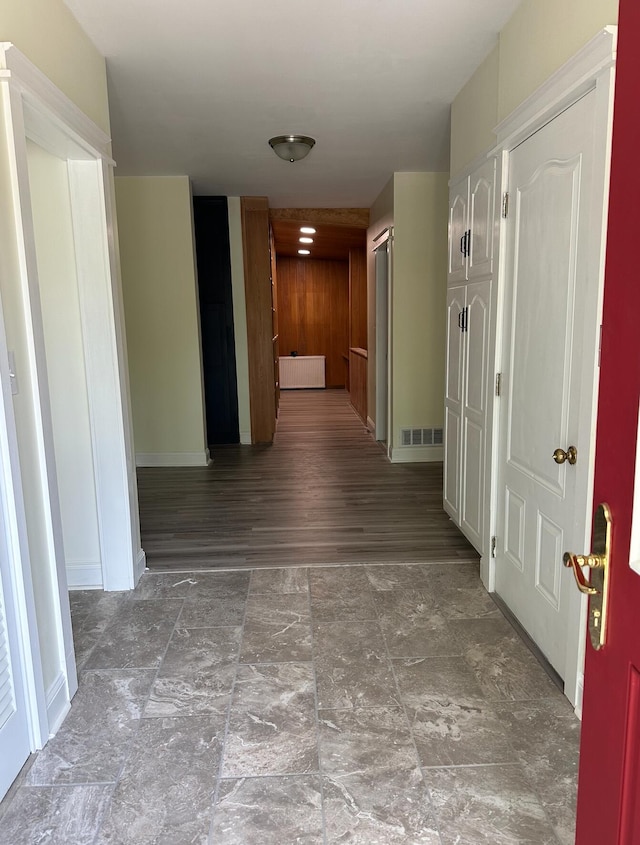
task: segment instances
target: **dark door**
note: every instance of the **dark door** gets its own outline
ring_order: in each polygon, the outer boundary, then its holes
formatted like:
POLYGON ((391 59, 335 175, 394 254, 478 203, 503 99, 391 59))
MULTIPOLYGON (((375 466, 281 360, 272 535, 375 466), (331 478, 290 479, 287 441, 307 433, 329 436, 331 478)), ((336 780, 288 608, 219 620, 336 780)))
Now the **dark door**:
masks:
POLYGON ((194 197, 194 219, 198 278, 205 405, 208 445, 239 443, 239 428, 230 255, 227 197, 194 197))

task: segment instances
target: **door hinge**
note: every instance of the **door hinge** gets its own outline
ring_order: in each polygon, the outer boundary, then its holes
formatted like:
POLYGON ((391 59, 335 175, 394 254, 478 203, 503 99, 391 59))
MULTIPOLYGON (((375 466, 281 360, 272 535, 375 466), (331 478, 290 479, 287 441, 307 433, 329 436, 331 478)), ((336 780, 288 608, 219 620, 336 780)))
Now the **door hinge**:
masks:
POLYGON ((501 397, 501 373, 497 373, 496 375, 495 384, 495 395, 499 397, 500 395, 501 397))
POLYGON ((495 559, 496 555, 497 540, 496 536, 492 536, 491 541, 491 557, 495 559))
POLYGON ((502 217, 507 219, 509 210, 509 193, 505 192, 503 195, 502 206, 502 217))

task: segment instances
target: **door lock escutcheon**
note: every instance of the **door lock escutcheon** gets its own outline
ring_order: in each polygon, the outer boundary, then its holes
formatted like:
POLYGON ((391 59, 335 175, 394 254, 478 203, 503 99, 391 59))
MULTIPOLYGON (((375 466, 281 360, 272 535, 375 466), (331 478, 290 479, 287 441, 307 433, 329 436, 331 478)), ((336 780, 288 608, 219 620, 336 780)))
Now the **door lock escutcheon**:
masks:
POLYGON ((592 530, 592 552, 587 555, 578 555, 568 552, 564 553, 563 560, 565 567, 572 568, 578 589, 589 597, 589 605, 588 624, 591 643, 595 650, 600 650, 605 643, 606 633, 608 586, 612 523, 610 510, 608 504, 600 504, 595 512, 592 530), (590 577, 587 581, 582 569, 585 565, 590 569, 590 577))

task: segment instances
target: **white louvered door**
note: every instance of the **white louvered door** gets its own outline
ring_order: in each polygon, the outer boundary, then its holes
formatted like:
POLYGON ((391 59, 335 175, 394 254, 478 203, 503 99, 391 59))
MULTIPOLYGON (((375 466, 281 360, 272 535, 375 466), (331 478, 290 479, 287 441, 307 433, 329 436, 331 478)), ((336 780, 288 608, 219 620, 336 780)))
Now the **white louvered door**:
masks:
POLYGON ((6 476, 2 471, 3 454, 0 450, 0 799, 3 797, 24 764, 31 750, 28 718, 20 656, 18 629, 15 610, 16 592, 11 570, 8 543, 9 539, 6 496, 2 484, 6 476))

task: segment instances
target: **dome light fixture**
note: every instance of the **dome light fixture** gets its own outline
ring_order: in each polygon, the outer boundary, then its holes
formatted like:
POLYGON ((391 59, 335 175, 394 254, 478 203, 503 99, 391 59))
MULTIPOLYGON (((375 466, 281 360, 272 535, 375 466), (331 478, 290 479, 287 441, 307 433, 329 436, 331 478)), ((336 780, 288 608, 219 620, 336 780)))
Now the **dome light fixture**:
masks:
POLYGON ((310 255, 310 250, 306 249, 299 249, 298 252, 299 255, 305 255, 303 256, 310 255))
POLYGON ((316 229, 312 227, 308 226, 304 226, 300 228, 300 232, 303 234, 310 234, 308 235, 316 234, 316 229))
POLYGON ((309 244, 313 243, 313 238, 309 237, 300 237, 299 240, 300 243, 309 244))
POLYGON ((306 157, 315 144, 315 139, 308 136, 302 135, 289 134, 274 137, 269 140, 269 144, 277 155, 282 159, 292 162, 298 161, 306 157))

